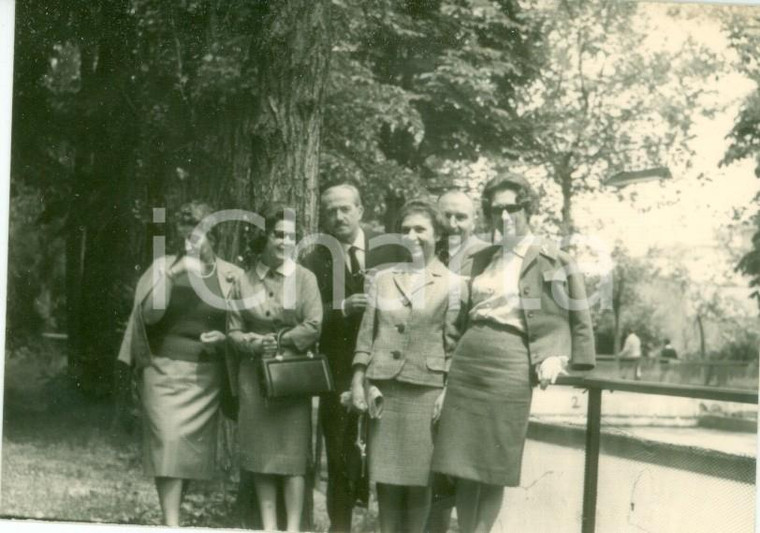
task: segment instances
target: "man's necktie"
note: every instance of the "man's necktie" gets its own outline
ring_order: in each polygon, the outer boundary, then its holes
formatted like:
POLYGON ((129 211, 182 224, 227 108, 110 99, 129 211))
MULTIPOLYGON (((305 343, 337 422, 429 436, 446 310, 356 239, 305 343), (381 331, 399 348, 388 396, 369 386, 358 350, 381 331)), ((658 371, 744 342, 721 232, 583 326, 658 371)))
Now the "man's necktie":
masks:
POLYGON ((361 267, 357 256, 357 252, 358 248, 355 246, 350 246, 348 251, 349 253, 350 270, 353 276, 359 275, 361 272, 361 267))
POLYGON ((444 265, 448 266, 451 258, 448 248, 444 246, 439 249, 437 255, 439 259, 444 265))

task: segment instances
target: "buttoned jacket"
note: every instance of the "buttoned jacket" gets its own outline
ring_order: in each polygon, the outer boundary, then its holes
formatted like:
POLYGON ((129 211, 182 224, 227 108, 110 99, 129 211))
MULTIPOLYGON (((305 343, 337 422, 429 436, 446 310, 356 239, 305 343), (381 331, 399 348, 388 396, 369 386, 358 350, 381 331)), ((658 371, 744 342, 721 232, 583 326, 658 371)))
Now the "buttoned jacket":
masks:
MULTIPOLYGON (((566 252, 559 250, 555 244, 536 237, 525 253, 518 283, 520 294, 520 304, 525 324, 531 363, 536 364, 551 356, 568 356, 570 367, 577 370, 589 370, 595 366, 595 349, 589 302, 587 298, 583 276, 570 256, 566 252)), ((501 246, 497 244, 484 249, 473 257, 472 279, 482 273, 497 253, 501 253, 501 246)))
POLYGON ((367 366, 366 377, 372 380, 396 380, 408 383, 439 387, 443 386, 445 374, 448 370, 453 352, 466 320, 466 303, 468 299, 468 288, 464 279, 448 270, 438 259, 434 259, 421 274, 414 275, 409 264, 401 264, 379 272, 371 284, 369 295, 369 303, 361 322, 353 364, 367 366))
POLYGON ((345 264, 334 265, 335 259, 343 263, 343 255, 334 258, 329 249, 324 246, 318 246, 304 257, 302 264, 315 274, 321 295, 324 313, 319 347, 329 360, 337 392, 350 388, 352 371, 351 369, 357 336, 362 318, 361 314, 346 316, 342 310, 341 302, 333 300, 335 282, 342 283, 343 300, 354 294, 365 292, 365 273, 382 268, 406 259, 405 250, 399 246, 386 244, 371 246, 374 240, 383 236, 366 228, 364 230, 365 242, 365 272, 351 273, 345 264))

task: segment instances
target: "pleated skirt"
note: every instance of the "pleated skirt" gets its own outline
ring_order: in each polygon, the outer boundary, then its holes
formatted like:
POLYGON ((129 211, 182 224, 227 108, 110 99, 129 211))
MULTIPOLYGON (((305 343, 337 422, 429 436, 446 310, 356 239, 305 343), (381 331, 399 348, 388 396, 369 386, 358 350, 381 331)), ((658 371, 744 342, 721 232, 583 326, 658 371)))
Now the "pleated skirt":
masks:
POLYGON ((154 357, 151 365, 144 369, 140 389, 143 412, 143 464, 145 473, 152 477, 169 477, 186 479, 209 480, 217 477, 216 460, 216 445, 220 419, 219 411, 221 376, 220 366, 215 362, 190 362, 161 357, 154 357))
POLYGON ((368 458, 370 481, 394 485, 413 486, 429 486, 431 479, 431 464, 433 452, 432 423, 433 404, 443 389, 388 380, 371 382, 383 393, 384 408, 381 418, 370 420, 368 448, 368 458))
POLYGON ((255 473, 286 475, 305 475, 311 462, 311 397, 265 400, 261 393, 257 366, 254 361, 247 359, 240 362, 239 381, 240 406, 238 418, 238 431, 241 469, 255 473))
POLYGON ((527 345, 523 336, 501 327, 476 322, 466 331, 456 349, 447 383, 447 392, 436 437, 432 468, 436 472, 487 484, 513 487, 519 485, 524 445, 526 439, 532 394, 530 374, 531 370, 527 345))

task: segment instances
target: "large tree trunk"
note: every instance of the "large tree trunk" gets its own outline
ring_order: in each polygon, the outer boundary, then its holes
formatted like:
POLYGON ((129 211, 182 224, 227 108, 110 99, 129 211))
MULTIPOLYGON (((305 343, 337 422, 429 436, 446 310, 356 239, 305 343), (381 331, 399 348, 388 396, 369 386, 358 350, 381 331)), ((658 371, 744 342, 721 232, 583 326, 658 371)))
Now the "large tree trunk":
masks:
POLYGON ((69 209, 67 244, 67 288, 68 322, 70 341, 69 366, 83 392, 98 395, 111 394, 113 385, 113 366, 122 328, 119 318, 124 315, 122 285, 133 263, 130 253, 129 227, 132 190, 133 151, 136 144, 138 127, 129 101, 133 60, 134 26, 125 1, 103 1, 82 14, 83 37, 80 43, 81 59, 81 89, 77 97, 75 112, 78 120, 74 132, 76 151, 72 200, 69 209))
POLYGON ((702 316, 698 313, 696 319, 699 334, 700 350, 700 356, 702 360, 706 360, 707 356, 706 351, 706 346, 704 326, 702 316))
MULTIPOLYGON (((282 0, 261 5, 261 24, 252 43, 252 56, 256 58, 256 98, 250 118, 240 117, 232 136, 231 144, 235 151, 231 155, 231 164, 237 189, 242 185, 246 192, 239 196, 252 198, 247 208, 259 209, 271 201, 284 202, 296 210, 297 224, 308 233, 317 229, 318 174, 322 106, 330 58, 329 0, 282 0)), ((308 479, 302 526, 303 530, 313 530, 313 479, 308 479)), ((251 486, 242 480, 238 498, 244 498, 251 486)), ((250 523, 253 517, 243 515, 243 521, 250 523)), ((252 507, 240 501, 242 509, 252 507)))
POLYGON ((299 225, 309 232, 316 229, 321 112, 330 54, 329 10, 330 2, 326 0, 290 0, 270 3, 263 16, 262 27, 252 46, 257 59, 257 98, 255 112, 248 131, 251 156, 248 176, 257 208, 269 201, 283 201, 296 209, 299 225))

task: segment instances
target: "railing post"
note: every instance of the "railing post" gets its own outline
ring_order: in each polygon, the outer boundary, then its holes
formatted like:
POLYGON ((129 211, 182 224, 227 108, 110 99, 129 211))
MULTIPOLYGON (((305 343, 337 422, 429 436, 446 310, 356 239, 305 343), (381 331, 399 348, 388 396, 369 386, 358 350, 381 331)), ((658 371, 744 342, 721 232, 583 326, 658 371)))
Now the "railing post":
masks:
POLYGON ((597 499, 598 469, 600 449, 602 389, 598 388, 588 388, 588 397, 586 444, 584 486, 582 525, 582 533, 595 533, 595 526, 597 499))

